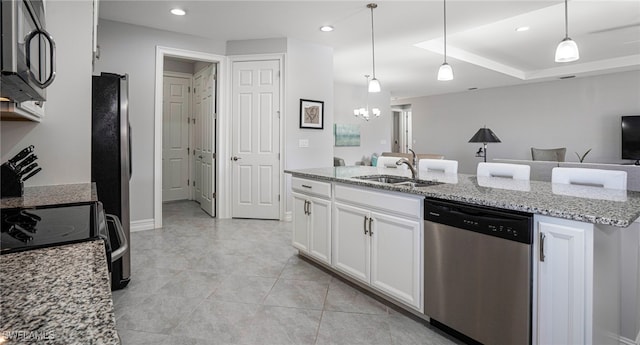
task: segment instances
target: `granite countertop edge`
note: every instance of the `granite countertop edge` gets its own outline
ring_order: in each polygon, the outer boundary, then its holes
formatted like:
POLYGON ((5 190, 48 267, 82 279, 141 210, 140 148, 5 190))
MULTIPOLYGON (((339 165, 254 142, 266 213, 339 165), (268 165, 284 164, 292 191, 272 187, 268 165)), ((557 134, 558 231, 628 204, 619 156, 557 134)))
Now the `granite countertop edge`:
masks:
POLYGON ((0 198, 0 208, 18 208, 33 207, 49 205, 56 205, 69 204, 83 202, 93 202, 98 201, 96 184, 93 181, 86 183, 78 183, 25 187, 23 196, 19 197, 0 198))
MULTIPOLYGON (((490 192, 485 196, 479 197, 472 195, 464 195, 464 189, 469 187, 463 184, 458 188, 449 185, 449 189, 454 188, 455 192, 438 191, 437 185, 424 187, 416 187, 398 186, 384 183, 355 179, 354 176, 371 175, 374 171, 369 167, 364 169, 352 167, 351 171, 358 172, 350 176, 347 172, 344 176, 330 176, 326 173, 330 168, 295 170, 284 170, 284 172, 296 177, 306 178, 330 182, 337 182, 383 190, 421 195, 432 198, 461 202, 469 204, 522 212, 596 224, 607 225, 622 228, 629 227, 640 215, 640 207, 633 209, 634 205, 628 205, 631 201, 636 205, 640 205, 640 192, 627 191, 629 202, 615 204, 622 210, 623 205, 629 206, 623 209, 624 215, 617 214, 606 207, 612 205, 607 201, 597 201, 575 197, 552 196, 553 204, 549 205, 536 205, 537 200, 531 199, 530 203, 522 193, 534 193, 513 190, 497 189, 501 196, 513 197, 518 202, 497 200, 491 197, 492 188, 484 188, 490 192), (585 200, 591 203, 601 203, 602 207, 595 207, 599 212, 592 212, 591 208, 575 206, 585 200), (574 207, 568 207, 570 203, 574 207)), ((401 172, 397 173, 391 172, 396 169, 384 169, 383 175, 391 175, 408 176, 401 172)), ((533 183, 550 188, 551 182, 533 181, 533 183)), ((460 180, 476 177, 472 175, 458 174, 460 180)))

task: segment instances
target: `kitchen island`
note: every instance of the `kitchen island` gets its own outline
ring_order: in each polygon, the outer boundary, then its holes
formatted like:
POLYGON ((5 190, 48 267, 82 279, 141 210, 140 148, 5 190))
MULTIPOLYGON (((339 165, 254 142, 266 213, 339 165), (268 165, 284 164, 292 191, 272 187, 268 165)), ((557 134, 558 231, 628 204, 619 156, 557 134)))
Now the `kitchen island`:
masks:
POLYGON ((9 254, 0 256, 0 343, 35 344, 51 345, 92 344, 116 345, 120 343, 116 329, 104 243, 100 240, 9 254))
POLYGON ((525 213, 533 215, 531 298, 531 339, 534 344, 558 343, 619 344, 621 304, 638 302, 638 295, 627 301, 620 293, 621 277, 635 272, 622 272, 620 252, 623 245, 638 247, 638 243, 622 243, 620 234, 625 227, 637 230, 639 223, 633 223, 640 215, 640 192, 611 190, 589 186, 562 185, 538 181, 519 181, 502 178, 485 178, 462 174, 449 175, 434 173, 420 173, 418 185, 378 182, 374 177, 411 177, 410 171, 390 168, 364 167, 332 167, 326 168, 284 171, 293 176, 291 184, 293 200, 293 244, 301 254, 416 315, 424 314, 423 260, 424 256, 423 212, 425 197, 525 213), (384 223, 384 227, 376 228, 376 223, 384 223))

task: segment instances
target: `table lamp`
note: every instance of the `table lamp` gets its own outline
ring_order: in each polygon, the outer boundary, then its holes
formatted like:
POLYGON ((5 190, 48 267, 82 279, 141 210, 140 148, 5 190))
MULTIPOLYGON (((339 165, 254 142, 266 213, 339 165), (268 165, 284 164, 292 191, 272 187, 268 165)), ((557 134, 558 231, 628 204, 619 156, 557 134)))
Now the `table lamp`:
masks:
POLYGON ((485 162, 487 161, 486 157, 487 147, 487 143, 501 143, 500 139, 489 129, 485 127, 479 129, 468 142, 473 143, 483 143, 483 147, 476 153, 476 157, 483 157, 485 162))

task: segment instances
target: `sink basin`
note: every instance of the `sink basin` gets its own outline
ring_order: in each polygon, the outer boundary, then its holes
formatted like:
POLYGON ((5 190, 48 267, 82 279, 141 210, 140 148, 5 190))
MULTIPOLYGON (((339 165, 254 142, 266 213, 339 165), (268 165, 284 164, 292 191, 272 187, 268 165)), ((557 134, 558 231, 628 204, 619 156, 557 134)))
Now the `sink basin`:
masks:
POLYGON ((417 187, 423 187, 441 184, 440 182, 431 181, 423 180, 415 180, 409 177, 396 176, 384 175, 370 175, 368 176, 358 176, 353 178, 357 179, 383 183, 390 184, 398 186, 417 187))
POLYGON ((362 176, 354 177, 354 178, 362 180, 372 181, 377 182, 393 184, 405 182, 411 182, 412 180, 411 178, 407 177, 396 176, 382 175, 371 175, 369 176, 362 176))

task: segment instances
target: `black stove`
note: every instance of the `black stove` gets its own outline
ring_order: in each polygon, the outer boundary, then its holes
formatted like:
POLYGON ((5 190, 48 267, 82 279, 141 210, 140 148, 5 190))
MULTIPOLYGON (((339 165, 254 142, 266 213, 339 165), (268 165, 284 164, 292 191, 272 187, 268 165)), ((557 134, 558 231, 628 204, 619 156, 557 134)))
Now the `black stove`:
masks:
POLYGON ((93 240, 102 238, 108 241, 108 236, 104 222, 101 218, 101 209, 96 202, 87 203, 34 207, 36 208, 12 208, 0 210, 1 220, 0 254, 12 253, 22 251, 93 240))

